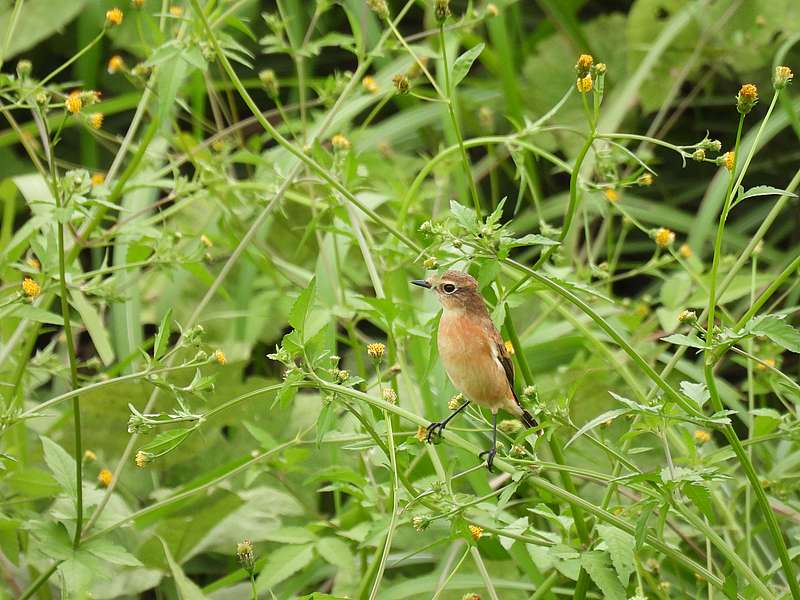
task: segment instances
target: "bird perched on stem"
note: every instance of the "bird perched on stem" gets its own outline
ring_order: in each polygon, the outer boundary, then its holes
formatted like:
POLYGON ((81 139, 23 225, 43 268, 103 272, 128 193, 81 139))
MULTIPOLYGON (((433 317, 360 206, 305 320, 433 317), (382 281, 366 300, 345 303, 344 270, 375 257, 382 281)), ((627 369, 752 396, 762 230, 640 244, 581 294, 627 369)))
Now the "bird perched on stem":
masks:
POLYGON ((444 420, 430 423, 427 432, 428 443, 441 434, 450 420, 473 401, 490 409, 493 415, 493 433, 491 449, 481 453, 480 458, 486 457, 487 466, 491 472, 496 452, 497 428, 497 411, 502 409, 516 416, 529 428, 539 427, 537 423, 529 412, 523 408, 514 390, 514 368, 512 360, 497 329, 492 321, 484 300, 479 291, 477 281, 467 273, 451 270, 440 276, 435 275, 423 280, 413 280, 412 284, 435 291, 443 307, 438 333, 438 348, 440 357, 451 382, 465 396, 466 401, 444 420))

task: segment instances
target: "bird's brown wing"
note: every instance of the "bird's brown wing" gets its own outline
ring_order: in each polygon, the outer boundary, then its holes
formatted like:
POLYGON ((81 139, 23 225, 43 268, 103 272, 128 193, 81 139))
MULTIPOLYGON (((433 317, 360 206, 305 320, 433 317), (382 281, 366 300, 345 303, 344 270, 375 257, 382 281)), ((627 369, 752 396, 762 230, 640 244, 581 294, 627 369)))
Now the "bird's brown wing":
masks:
POLYGON ((503 368, 513 396, 519 405, 519 403, 514 388, 515 375, 513 361, 499 333, 496 328, 492 327, 492 341, 495 346, 496 356, 498 360, 503 368))

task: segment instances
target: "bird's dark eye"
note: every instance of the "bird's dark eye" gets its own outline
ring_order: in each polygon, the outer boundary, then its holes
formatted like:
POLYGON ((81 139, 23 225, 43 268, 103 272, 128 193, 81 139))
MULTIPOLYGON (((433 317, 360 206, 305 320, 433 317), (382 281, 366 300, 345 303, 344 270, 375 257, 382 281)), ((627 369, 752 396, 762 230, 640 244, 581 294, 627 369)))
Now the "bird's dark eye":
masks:
POLYGON ((447 283, 442 286, 443 291, 448 294, 453 294, 456 290, 456 286, 450 283, 447 283))

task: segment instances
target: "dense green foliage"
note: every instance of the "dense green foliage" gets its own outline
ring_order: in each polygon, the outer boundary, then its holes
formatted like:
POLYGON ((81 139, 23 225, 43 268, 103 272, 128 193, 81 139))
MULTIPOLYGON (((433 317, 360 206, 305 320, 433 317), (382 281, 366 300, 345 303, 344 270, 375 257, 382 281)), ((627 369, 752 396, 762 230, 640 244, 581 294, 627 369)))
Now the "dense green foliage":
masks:
POLYGON ((384 0, 124 0, 16 0, 0 7, 0 158, 0 598, 180 598, 539 599, 800 598, 799 383, 800 370, 798 212, 800 103, 787 66, 800 66, 800 4, 793 0, 637 0, 633 2, 384 0), (458 404, 435 350, 440 305, 408 281, 452 267, 474 274, 516 364, 517 392, 541 425, 541 437, 504 414, 494 473, 477 456, 489 445, 491 416, 473 406, 456 418, 437 444, 424 444, 425 428, 458 404))

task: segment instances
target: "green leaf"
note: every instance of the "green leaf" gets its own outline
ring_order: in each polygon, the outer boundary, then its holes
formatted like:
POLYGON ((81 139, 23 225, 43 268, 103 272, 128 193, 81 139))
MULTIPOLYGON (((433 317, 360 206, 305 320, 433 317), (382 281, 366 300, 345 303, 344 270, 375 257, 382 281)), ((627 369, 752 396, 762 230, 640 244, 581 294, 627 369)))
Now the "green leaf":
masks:
POLYGON ((800 332, 785 321, 782 316, 772 315, 766 315, 753 320, 746 327, 753 335, 765 336, 777 344, 794 353, 800 353, 800 332))
POLYGON ((605 544, 610 555, 612 563, 622 585, 627 586, 630 576, 635 570, 635 557, 634 553, 635 541, 634 537, 627 533, 615 527, 598 523, 597 528, 598 534, 605 544))
POLYGON ((185 441, 195 428, 181 428, 162 432, 157 435, 151 442, 139 448, 140 451, 151 454, 155 457, 160 457, 172 451, 185 441))
POLYGON ((162 544, 166 558, 170 568, 180 600, 205 600, 205 596, 199 587, 187 577, 178 563, 174 559, 169 549, 167 544, 163 539, 159 538, 162 544))
POLYGON ((679 272, 665 280, 660 289, 660 301, 665 307, 675 309, 681 307, 690 294, 692 285, 692 281, 689 275, 683 272, 679 272))
POLYGON ((554 246, 561 244, 559 242, 538 234, 528 234, 520 238, 514 239, 507 245, 510 247, 515 247, 535 245, 554 246))
POLYGON ((44 458, 54 477, 61 487, 70 497, 77 498, 76 470, 76 464, 74 459, 60 446, 48 438, 41 437, 44 454, 44 458))
POLYGON ((681 334, 673 334, 663 338, 661 338, 661 341, 682 346, 687 346, 700 349, 704 349, 705 347, 702 341, 700 340, 693 334, 689 336, 681 334))
POLYGON ((172 307, 170 307, 165 314, 160 323, 154 344, 153 355, 155 360, 157 360, 162 356, 163 356, 167 348, 171 331, 171 323, 173 311, 172 307))
POLYGON ((341 569, 347 570, 352 568, 354 564, 354 558, 349 545, 342 540, 336 537, 326 537, 321 539, 317 542, 316 549, 320 556, 329 563, 341 569))
POLYGON ((607 411, 599 415, 582 426, 570 439, 564 446, 565 449, 571 445, 575 440, 587 432, 593 429, 606 421, 612 420, 617 417, 630 411, 626 408, 620 408, 607 411))
MULTIPOLYGON (((81 12, 88 0, 77 0, 66 2, 54 2, 50 0, 27 0, 22 6, 13 34, 8 40, 8 46, 3 60, 7 60, 12 57, 31 48, 40 42, 49 38, 61 30, 81 12)), ((3 39, 11 31, 9 27, 13 16, 13 8, 14 2, 3 2, 3 8, 0 12, 0 29, 3 33, 3 39)))
POLYGON ((702 408, 709 399, 710 398, 710 394, 705 383, 694 383, 687 381, 680 381, 680 388, 682 393, 695 402, 698 408, 702 408))
POLYGON ((474 62, 483 50, 485 45, 483 43, 479 43, 459 56, 453 64, 451 76, 451 82, 452 88, 457 87, 460 82, 465 78, 474 62))
POLYGON ((335 415, 335 410, 332 402, 328 402, 324 404, 317 419, 316 438, 316 446, 319 448, 323 438, 336 424, 335 415))
POLYGON ((300 294, 292 306, 289 313, 288 320, 290 325, 296 330, 302 333, 311 308, 314 302, 316 290, 316 278, 314 277, 300 294))
POLYGON ((598 551, 585 552, 581 556, 581 565, 601 591, 604 600, 626 600, 627 598, 625 591, 619 579, 610 566, 609 556, 606 552, 598 551))
POLYGON ((460 225, 469 231, 475 230, 477 223, 477 219, 475 211, 468 207, 462 205, 454 200, 450 200, 450 211, 460 225))
POLYGON ((737 203, 752 197, 763 196, 771 196, 775 195, 780 196, 784 196, 797 197, 797 195, 789 191, 765 185, 759 185, 751 188, 740 195, 737 199, 737 203))
POLYGON ((97 310, 86 298, 80 291, 74 289, 70 291, 70 299, 71 303, 76 309, 80 315, 83 322, 104 365, 109 366, 114 360, 114 355, 109 334, 101 317, 97 310))
POLYGON ((695 483, 690 483, 683 486, 683 491, 686 495, 711 522, 715 522, 716 516, 713 510, 710 492, 704 485, 695 483))
POLYGON ((143 564, 123 547, 115 544, 109 540, 100 538, 92 540, 81 545, 81 550, 86 551, 103 560, 117 565, 137 567, 143 564))
POLYGON ((643 546, 647 535, 649 520, 657 505, 654 501, 644 506, 636 524, 635 535, 635 543, 634 547, 636 551, 643 546))
POLYGON ((291 545, 281 547, 269 555, 265 564, 256 581, 257 592, 263 593, 287 579, 310 564, 313 558, 313 545, 291 545))

